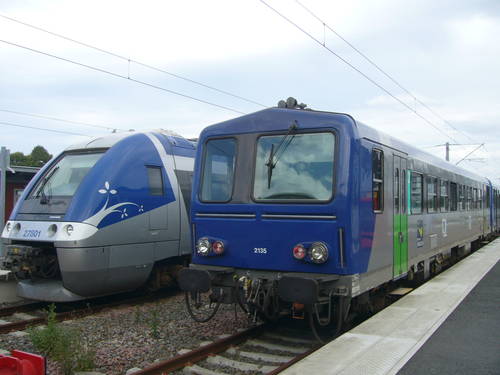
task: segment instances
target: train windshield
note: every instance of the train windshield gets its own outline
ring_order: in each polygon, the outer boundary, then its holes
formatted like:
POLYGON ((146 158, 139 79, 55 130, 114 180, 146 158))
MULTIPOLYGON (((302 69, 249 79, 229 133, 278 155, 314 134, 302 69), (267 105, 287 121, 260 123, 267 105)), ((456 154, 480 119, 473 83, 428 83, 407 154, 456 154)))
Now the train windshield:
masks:
POLYGON ((236 153, 236 140, 233 138, 226 138, 224 139, 215 139, 207 142, 204 160, 201 194, 201 200, 209 202, 226 202, 230 200, 232 195, 236 153))
POLYGON ((292 134, 287 136, 282 135, 274 136, 263 136, 258 139, 253 192, 255 200, 287 200, 326 201, 331 199, 333 194, 333 181, 335 137, 333 133, 292 134))
POLYGON ((89 154, 67 154, 60 159, 52 168, 48 169, 31 194, 31 198, 40 198, 40 203, 49 203, 51 197, 55 196, 60 197, 72 197, 75 193, 80 184, 89 171, 104 153, 91 153, 89 154))

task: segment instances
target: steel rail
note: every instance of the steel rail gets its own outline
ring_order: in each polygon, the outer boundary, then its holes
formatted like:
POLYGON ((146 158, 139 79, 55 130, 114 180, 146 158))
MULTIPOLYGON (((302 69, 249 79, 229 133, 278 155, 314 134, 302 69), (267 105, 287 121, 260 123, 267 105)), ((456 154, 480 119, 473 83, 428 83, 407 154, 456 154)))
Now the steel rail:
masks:
POLYGON ((199 362, 212 355, 219 353, 252 337, 257 336, 269 329, 269 325, 264 323, 249 329, 221 339, 207 345, 201 347, 189 352, 155 364, 140 371, 135 372, 134 375, 142 375, 165 374, 181 369, 194 363, 199 362))

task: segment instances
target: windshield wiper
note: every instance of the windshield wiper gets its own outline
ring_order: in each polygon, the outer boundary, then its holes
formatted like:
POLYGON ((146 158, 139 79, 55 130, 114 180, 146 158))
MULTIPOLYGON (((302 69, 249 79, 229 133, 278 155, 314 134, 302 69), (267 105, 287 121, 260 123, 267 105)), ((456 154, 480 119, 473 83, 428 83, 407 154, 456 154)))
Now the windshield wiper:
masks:
POLYGON ((50 201, 50 197, 47 197, 47 196, 44 191, 44 188, 53 175, 56 173, 59 168, 59 166, 57 166, 44 178, 36 194, 36 198, 37 197, 41 196, 40 203, 41 204, 46 204, 50 201))
POLYGON ((268 160, 265 165, 268 167, 267 175, 268 179, 267 181, 268 183, 268 190, 270 187, 272 175, 272 172, 275 166, 273 163, 274 153, 274 144, 272 144, 268 160))
POLYGON ((294 120, 290 126, 287 133, 281 140, 276 148, 276 151, 274 151, 274 144, 272 144, 268 160, 265 165, 268 167, 268 189, 270 189, 271 182, 273 170, 276 166, 280 158, 284 153, 287 148, 290 144, 295 136, 296 135, 292 135, 292 132, 296 131, 298 127, 298 123, 294 120), (291 137, 288 139, 289 135, 291 137))

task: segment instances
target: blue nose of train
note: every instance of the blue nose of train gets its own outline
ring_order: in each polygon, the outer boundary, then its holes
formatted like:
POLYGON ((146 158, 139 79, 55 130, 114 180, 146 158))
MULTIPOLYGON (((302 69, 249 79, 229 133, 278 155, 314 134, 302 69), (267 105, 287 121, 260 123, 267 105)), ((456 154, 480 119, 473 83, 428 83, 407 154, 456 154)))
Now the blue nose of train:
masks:
POLYGON ((193 217, 195 242, 193 263, 261 270, 279 269, 284 272, 346 273, 345 237, 341 223, 336 214, 316 209, 316 213, 296 213, 279 213, 271 212, 268 207, 250 212, 243 212, 218 214, 212 206, 213 212, 196 212, 193 217))

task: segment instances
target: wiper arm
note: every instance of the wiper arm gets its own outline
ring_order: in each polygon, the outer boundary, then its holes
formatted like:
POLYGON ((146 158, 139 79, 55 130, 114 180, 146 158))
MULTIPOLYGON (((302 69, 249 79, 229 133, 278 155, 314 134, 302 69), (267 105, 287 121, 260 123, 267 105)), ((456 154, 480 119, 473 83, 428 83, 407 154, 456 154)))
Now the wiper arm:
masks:
POLYGON ((293 121, 288 130, 287 134, 282 138, 277 147, 275 152, 274 149, 274 144, 272 144, 270 154, 268 160, 265 165, 268 167, 268 190, 270 187, 272 177, 272 173, 280 158, 283 154, 292 141, 295 136, 294 134, 288 139, 292 132, 296 131, 298 127, 297 121, 293 121), (274 159, 276 155, 276 161, 274 159))
POLYGON ((268 167, 268 190, 270 187, 272 175, 273 170, 275 166, 273 163, 274 153, 274 144, 272 144, 268 160, 265 165, 268 167))
POLYGON ((40 204, 47 204, 51 198, 47 198, 47 197, 44 191, 44 188, 53 175, 56 173, 59 168, 59 166, 57 166, 44 178, 36 194, 36 198, 37 197, 41 196, 40 204))

